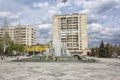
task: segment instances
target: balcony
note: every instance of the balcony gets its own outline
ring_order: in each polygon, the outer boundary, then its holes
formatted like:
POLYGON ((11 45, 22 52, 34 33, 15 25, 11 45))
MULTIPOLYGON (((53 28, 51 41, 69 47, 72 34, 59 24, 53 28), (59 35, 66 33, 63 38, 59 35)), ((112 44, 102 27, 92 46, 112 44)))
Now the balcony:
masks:
POLYGON ((61 38, 66 38, 66 36, 61 36, 61 38))

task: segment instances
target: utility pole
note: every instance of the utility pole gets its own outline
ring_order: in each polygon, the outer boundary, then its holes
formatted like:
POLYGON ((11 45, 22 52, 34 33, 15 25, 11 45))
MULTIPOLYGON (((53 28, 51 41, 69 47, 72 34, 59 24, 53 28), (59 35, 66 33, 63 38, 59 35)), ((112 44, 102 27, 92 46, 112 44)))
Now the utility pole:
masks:
POLYGON ((5 55, 7 45, 6 44, 7 39, 6 36, 8 24, 7 25, 7 20, 6 17, 4 21, 3 32, 3 40, 2 44, 3 48, 3 52, 2 56, 3 54, 3 59, 5 59, 5 57, 6 53, 5 55))

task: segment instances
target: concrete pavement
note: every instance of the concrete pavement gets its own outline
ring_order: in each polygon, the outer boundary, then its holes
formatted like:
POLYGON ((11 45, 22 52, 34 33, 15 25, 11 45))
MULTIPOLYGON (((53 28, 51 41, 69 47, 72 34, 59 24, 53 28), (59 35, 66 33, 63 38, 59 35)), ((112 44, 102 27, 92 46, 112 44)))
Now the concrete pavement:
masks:
POLYGON ((0 62, 0 80, 120 80, 120 59, 107 59, 99 58, 100 62, 98 63, 81 63, 75 62, 77 63, 71 62, 7 62, 9 61, 4 62, 0 62))

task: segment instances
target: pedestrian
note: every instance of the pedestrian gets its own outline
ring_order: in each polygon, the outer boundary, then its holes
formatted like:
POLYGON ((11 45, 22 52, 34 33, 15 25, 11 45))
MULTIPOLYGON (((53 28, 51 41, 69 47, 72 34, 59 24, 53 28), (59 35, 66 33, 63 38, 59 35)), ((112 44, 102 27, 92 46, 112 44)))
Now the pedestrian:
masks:
POLYGON ((17 60, 19 60, 19 56, 17 56, 17 60))
POLYGON ((3 60, 3 56, 1 56, 2 61, 3 60))

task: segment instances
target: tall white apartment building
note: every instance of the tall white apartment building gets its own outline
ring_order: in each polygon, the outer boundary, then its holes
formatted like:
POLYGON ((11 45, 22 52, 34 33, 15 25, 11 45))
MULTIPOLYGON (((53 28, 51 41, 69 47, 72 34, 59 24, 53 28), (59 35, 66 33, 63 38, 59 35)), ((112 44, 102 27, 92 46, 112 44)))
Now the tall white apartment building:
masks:
POLYGON ((60 41, 65 43, 67 47, 70 52, 74 52, 83 53, 84 50, 88 48, 88 44, 87 31, 87 21, 86 14, 69 14, 67 15, 55 15, 53 19, 53 46, 56 42, 55 41, 59 38, 60 41))
POLYGON ((32 46, 30 45, 35 45, 36 43, 36 32, 35 28, 34 28, 31 26, 23 26, 20 25, 16 26, 9 26, 5 28, 1 27, 3 28, 0 28, 0 38, 2 38, 3 37, 4 31, 8 32, 9 36, 10 36, 12 41, 16 43, 19 43, 25 45, 32 46), (7 30, 4 30, 5 29, 7 30))

